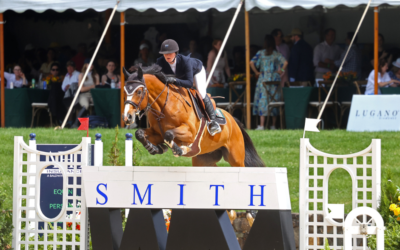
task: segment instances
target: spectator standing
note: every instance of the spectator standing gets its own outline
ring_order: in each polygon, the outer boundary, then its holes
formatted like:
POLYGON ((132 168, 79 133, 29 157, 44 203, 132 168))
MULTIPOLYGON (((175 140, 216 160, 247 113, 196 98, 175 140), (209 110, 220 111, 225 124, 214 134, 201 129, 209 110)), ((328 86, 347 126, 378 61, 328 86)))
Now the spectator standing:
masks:
MULTIPOLYGON (((388 63, 388 65, 391 65, 393 59, 393 55, 387 51, 384 47, 385 39, 383 35, 379 33, 378 38, 378 56, 379 60, 381 59, 385 59, 388 63)), ((374 66, 374 55, 372 51, 371 56, 371 64, 373 68, 374 66)))
POLYGON ((222 40, 220 39, 215 39, 212 43, 212 49, 209 53, 208 55, 207 66, 207 71, 206 69, 207 74, 211 74, 210 73, 214 64, 215 63, 217 63, 216 67, 211 79, 212 84, 224 84, 227 82, 226 81, 224 73, 224 70, 229 79, 231 76, 231 74, 228 62, 227 54, 226 51, 223 51, 220 58, 218 62, 215 62, 215 60, 220 49, 222 44, 222 40))
POLYGON ((116 65, 114 61, 109 61, 106 67, 108 72, 102 76, 101 81, 101 85, 109 85, 107 86, 111 87, 112 80, 116 85, 120 80, 120 76, 119 75, 114 73, 115 69, 116 69, 116 65))
MULTIPOLYGON (((92 64, 90 69, 86 78, 87 79, 83 79, 83 77, 89 65, 90 64, 85 62, 79 75, 78 82, 79 80, 79 85, 83 85, 81 89, 78 97, 78 101, 81 107, 82 107, 77 116, 77 117, 78 118, 82 117, 85 112, 85 111, 89 110, 90 103, 93 103, 92 97, 90 91, 91 89, 95 88, 96 85, 99 85, 99 76, 94 68, 92 64)), ((80 120, 76 119, 75 123, 74 123, 73 127, 78 127, 79 121, 80 120)))
POLYGON ((49 83, 48 83, 50 91, 48 102, 48 105, 51 113, 58 123, 61 124, 66 114, 66 109, 63 102, 64 94, 64 92, 62 88, 63 78, 64 77, 60 75, 60 65, 57 63, 53 63, 51 66, 51 73, 49 76, 49 83))
POLYGON ((392 80, 396 80, 400 81, 400 58, 398 58, 394 63, 393 61, 391 72, 390 70, 389 75, 392 80))
MULTIPOLYGON (((289 46, 285 43, 283 43, 283 34, 281 30, 279 29, 274 29, 271 33, 271 34, 274 38, 276 46, 276 50, 282 54, 286 60, 287 61, 289 61, 290 55, 290 51, 289 46)), ((288 75, 288 71, 285 71, 282 77, 281 76, 281 81, 282 87, 284 86, 285 82, 288 82, 289 80, 288 75)))
POLYGON ((55 61, 56 54, 54 49, 50 48, 47 52, 47 61, 43 63, 42 64, 39 70, 40 72, 41 73, 45 76, 51 73, 51 66, 55 61))
POLYGON ((86 54, 87 50, 86 44, 82 43, 78 45, 78 51, 76 55, 71 59, 75 64, 75 66, 76 70, 80 71, 82 68, 84 64, 86 58, 86 54))
POLYGON ((301 29, 294 28, 291 33, 291 39, 293 42, 293 46, 290 54, 289 65, 288 72, 289 70, 289 79, 292 83, 294 81, 307 82, 312 82, 314 78, 313 75, 313 52, 311 47, 308 43, 304 41, 301 29))
POLYGON ((13 69, 13 73, 4 72, 4 76, 7 82, 6 89, 10 89, 10 86, 12 82, 13 84, 13 88, 21 88, 25 86, 28 86, 28 82, 20 66, 19 65, 15 65, 13 69))
POLYGON ((183 54, 186 56, 190 54, 190 57, 193 58, 199 59, 199 60, 203 62, 203 56, 198 52, 197 51, 197 44, 196 40, 192 39, 191 41, 190 39, 189 46, 189 50, 183 54))
POLYGON ((149 47, 146 43, 142 43, 139 48, 139 54, 138 58, 134 61, 134 65, 142 64, 142 66, 150 66, 155 63, 154 58, 150 57, 149 55, 150 51, 149 47))
POLYGON ((314 54, 313 61, 315 67, 315 78, 319 79, 323 78, 323 75, 329 71, 334 72, 336 69, 334 62, 340 59, 342 53, 342 49, 335 43, 336 36, 336 32, 333 28, 328 28, 324 33, 324 41, 316 46, 314 50, 314 54))
MULTIPOLYGON (((378 94, 382 94, 379 88, 384 87, 397 87, 398 84, 400 84, 400 81, 396 80, 390 78, 389 74, 387 72, 388 68, 388 64, 386 60, 381 58, 379 61, 378 70, 379 68, 378 77, 378 94)), ((368 81, 365 93, 365 95, 374 95, 375 79, 375 72, 376 71, 372 70, 368 78, 368 81)))
MULTIPOLYGON (((282 54, 276 51, 276 46, 275 41, 272 35, 266 35, 264 45, 264 49, 257 52, 255 56, 251 59, 250 66, 258 79, 256 87, 254 99, 253 114, 260 116, 260 125, 258 125, 257 130, 264 130, 265 116, 268 116, 268 103, 271 102, 272 97, 268 98, 266 91, 270 93, 274 93, 274 99, 279 101, 280 95, 278 90, 279 86, 277 85, 267 85, 267 90, 263 84, 263 82, 277 81, 281 81, 281 77, 284 73, 288 64, 286 60, 282 54), (257 70, 258 67, 260 71, 257 70)), ((278 115, 277 108, 273 109, 271 114, 272 118, 272 124, 271 129, 275 129, 276 123, 276 116, 278 115)))
POLYGON ((334 63, 336 67, 340 67, 340 66, 342 62, 343 61, 348 49, 349 49, 349 51, 346 60, 343 65, 342 72, 356 72, 357 74, 357 78, 360 79, 361 75, 361 55, 359 50, 356 44, 357 42, 357 36, 355 37, 353 45, 349 48, 351 42, 355 34, 354 32, 348 32, 345 41, 346 45, 345 49, 342 53, 339 60, 334 61, 330 61, 330 63, 334 63))

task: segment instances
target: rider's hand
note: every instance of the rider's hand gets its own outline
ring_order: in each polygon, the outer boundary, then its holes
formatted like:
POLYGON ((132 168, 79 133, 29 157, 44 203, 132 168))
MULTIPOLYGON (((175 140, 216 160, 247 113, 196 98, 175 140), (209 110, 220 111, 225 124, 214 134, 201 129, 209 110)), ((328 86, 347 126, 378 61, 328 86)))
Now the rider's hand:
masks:
POLYGON ((176 82, 176 78, 172 77, 167 77, 166 79, 166 83, 169 84, 170 83, 174 84, 176 82))

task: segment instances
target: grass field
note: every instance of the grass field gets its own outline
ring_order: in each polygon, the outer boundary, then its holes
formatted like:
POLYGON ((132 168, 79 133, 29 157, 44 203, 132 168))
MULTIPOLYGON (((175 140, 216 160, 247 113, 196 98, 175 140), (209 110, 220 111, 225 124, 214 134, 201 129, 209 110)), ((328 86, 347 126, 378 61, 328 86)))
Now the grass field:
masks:
MULTIPOLYGON (((331 130, 318 133, 309 132, 306 134, 313 146, 324 152, 336 154, 348 154, 357 152, 367 147, 371 143, 371 139, 378 138, 382 140, 382 178, 385 178, 385 169, 391 169, 394 177, 394 182, 400 184, 400 133, 390 132, 353 133, 340 130, 331 130)), ((264 131, 248 131, 258 152, 268 167, 287 167, 292 208, 293 212, 298 212, 299 194, 299 142, 303 132, 299 130, 268 130, 264 131)), ((67 129, 60 131, 49 129, 0 129, 0 185, 6 189, 10 197, 6 204, 6 208, 12 208, 13 155, 13 136, 23 136, 25 141, 28 142, 30 133, 36 133, 38 144, 79 144, 82 137, 86 135, 86 131, 80 131, 67 129)), ((346 212, 351 211, 351 179, 349 174, 343 170, 335 170, 331 176, 329 183, 329 203, 335 203, 346 204, 346 212)), ((151 156, 140 146, 141 166, 191 166, 191 159, 173 157, 170 151, 166 155, 151 156)), ((115 136, 115 129, 94 129, 89 132, 93 142, 95 133, 101 133, 104 146, 104 165, 108 164, 107 153, 115 136)), ((118 146, 121 152, 121 162, 124 162, 124 144, 126 129, 120 129, 118 146)), ((221 161, 218 166, 228 166, 227 162, 221 161)))

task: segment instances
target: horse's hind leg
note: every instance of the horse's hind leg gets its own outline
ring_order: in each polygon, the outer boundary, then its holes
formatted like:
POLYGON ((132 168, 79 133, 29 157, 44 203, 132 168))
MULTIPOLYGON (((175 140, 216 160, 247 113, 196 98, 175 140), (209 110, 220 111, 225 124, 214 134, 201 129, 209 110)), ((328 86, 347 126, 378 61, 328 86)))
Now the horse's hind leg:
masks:
POLYGON ((229 148, 223 148, 222 152, 223 154, 224 160, 228 162, 232 167, 245 167, 245 151, 244 147, 242 148, 238 145, 232 146, 234 145, 229 145, 229 148))
POLYGON ((219 149, 217 150, 207 154, 199 155, 197 156, 192 158, 192 166, 217 166, 216 163, 222 159, 222 153, 221 149, 219 149))

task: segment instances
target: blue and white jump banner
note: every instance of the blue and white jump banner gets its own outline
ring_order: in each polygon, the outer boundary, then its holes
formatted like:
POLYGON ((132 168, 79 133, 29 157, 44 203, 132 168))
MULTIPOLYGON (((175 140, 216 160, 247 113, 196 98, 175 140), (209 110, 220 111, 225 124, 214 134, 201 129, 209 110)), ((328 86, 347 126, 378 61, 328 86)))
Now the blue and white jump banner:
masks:
POLYGON ((287 176, 287 170, 283 168, 244 168, 222 167, 88 167, 82 168, 85 195, 91 224, 93 246, 107 246, 114 249, 206 249, 240 249, 232 226, 226 213, 226 209, 248 210, 258 210, 258 214, 243 249, 259 249, 260 245, 266 247, 261 249, 295 249, 294 236, 291 215, 291 208, 287 176), (104 225, 104 218, 110 218, 110 209, 129 208, 130 212, 124 233, 111 219, 104 225), (172 209, 171 224, 169 234, 166 230, 161 209, 172 209), (113 232, 112 228, 117 228, 119 233, 113 232), (110 230, 104 229, 108 225, 110 230))

